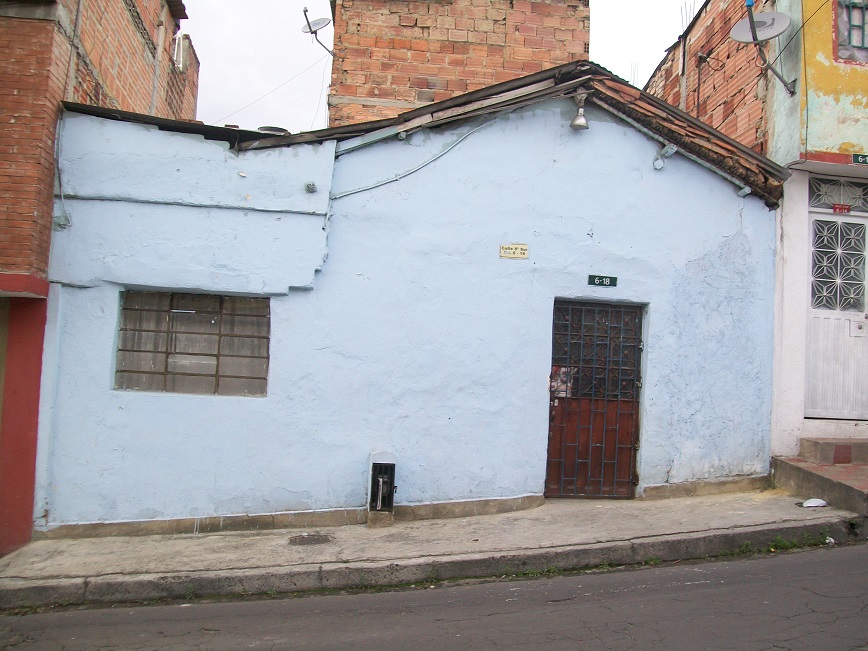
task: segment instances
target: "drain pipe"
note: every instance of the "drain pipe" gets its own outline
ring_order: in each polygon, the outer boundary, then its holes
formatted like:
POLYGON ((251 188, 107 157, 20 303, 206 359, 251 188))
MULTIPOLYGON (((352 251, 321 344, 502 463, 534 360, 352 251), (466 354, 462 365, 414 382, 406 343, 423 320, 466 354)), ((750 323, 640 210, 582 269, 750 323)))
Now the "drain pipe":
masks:
POLYGON ((161 55, 162 55, 165 38, 165 26, 167 6, 164 2, 158 24, 158 41, 155 56, 153 72, 151 100, 148 110, 149 114, 154 115, 156 110, 157 99, 159 84, 161 55))
POLYGON ((69 101, 73 99, 74 92, 75 70, 77 57, 76 53, 80 30, 82 7, 85 0, 80 0, 77 4, 72 37, 70 44, 70 55, 68 65, 66 83, 63 97, 65 101, 69 101))

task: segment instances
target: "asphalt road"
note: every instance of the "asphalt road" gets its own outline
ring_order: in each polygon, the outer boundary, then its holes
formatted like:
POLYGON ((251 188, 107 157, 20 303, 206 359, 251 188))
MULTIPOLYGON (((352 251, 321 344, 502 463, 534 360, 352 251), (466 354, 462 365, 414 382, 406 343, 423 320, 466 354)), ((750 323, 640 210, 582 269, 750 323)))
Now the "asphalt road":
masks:
POLYGON ((184 649, 375 649, 379 651, 427 649, 664 649, 669 650, 734 649, 745 651, 757 649, 868 650, 868 545, 821 549, 721 562, 669 565, 632 570, 433 587, 422 586, 393 592, 321 595, 287 599, 75 610, 0 617, 0 647, 18 650, 151 649, 165 651, 184 649))

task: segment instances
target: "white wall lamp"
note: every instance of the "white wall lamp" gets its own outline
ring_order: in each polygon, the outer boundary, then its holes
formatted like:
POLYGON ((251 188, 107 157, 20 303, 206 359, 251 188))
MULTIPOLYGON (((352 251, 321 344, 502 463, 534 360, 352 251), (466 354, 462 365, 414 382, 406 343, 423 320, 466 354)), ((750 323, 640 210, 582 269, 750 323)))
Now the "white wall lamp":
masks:
POLYGON ((669 143, 664 146, 655 156, 652 163, 654 169, 659 170, 663 169, 666 160, 676 153, 679 149, 673 144, 669 143))
POLYGON ((577 113, 570 123, 570 127, 575 130, 586 130, 589 128, 589 124, 584 114, 584 104, 587 95, 584 93, 573 95, 573 98, 577 106, 577 113))

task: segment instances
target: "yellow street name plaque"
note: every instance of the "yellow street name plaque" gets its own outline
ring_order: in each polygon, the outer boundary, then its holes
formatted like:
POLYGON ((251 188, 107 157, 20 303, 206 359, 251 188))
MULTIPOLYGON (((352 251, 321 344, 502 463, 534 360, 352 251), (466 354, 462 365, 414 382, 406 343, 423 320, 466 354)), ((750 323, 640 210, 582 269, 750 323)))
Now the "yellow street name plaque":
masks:
POLYGON ((502 244, 500 247, 500 258, 519 259, 528 259, 528 244, 502 244))

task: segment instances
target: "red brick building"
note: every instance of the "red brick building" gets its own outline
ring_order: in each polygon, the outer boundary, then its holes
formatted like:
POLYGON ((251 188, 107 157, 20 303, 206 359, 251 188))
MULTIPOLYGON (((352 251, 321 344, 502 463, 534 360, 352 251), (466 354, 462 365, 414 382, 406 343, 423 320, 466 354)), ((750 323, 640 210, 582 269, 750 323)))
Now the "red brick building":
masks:
MULTIPOLYGON (((732 26, 746 15, 744 0, 718 0, 712 3, 705 2, 689 26, 669 50, 643 89, 683 110, 723 133, 763 154, 768 153, 768 129, 766 111, 766 97, 770 75, 763 74, 755 46, 733 41, 729 36, 732 26)), ((758 0, 755 6, 755 12, 774 10, 772 0, 758 0)))
MULTIPOLYGON (((176 37, 180 20, 187 17, 182 0, 18 0, 0 3, 0 226, 0 555, 26 543, 31 536, 42 345, 47 312, 49 244, 54 216, 55 160, 55 131, 62 100, 66 100, 178 119, 195 119, 198 84, 198 60, 187 37, 176 37)), ((63 215, 56 218, 62 228, 63 215)))
POLYGON ((590 9, 588 0, 428 0, 424 1, 388 0, 336 0, 334 4, 335 42, 330 98, 330 127, 394 117, 404 111, 575 60, 587 60, 589 49, 590 9))

